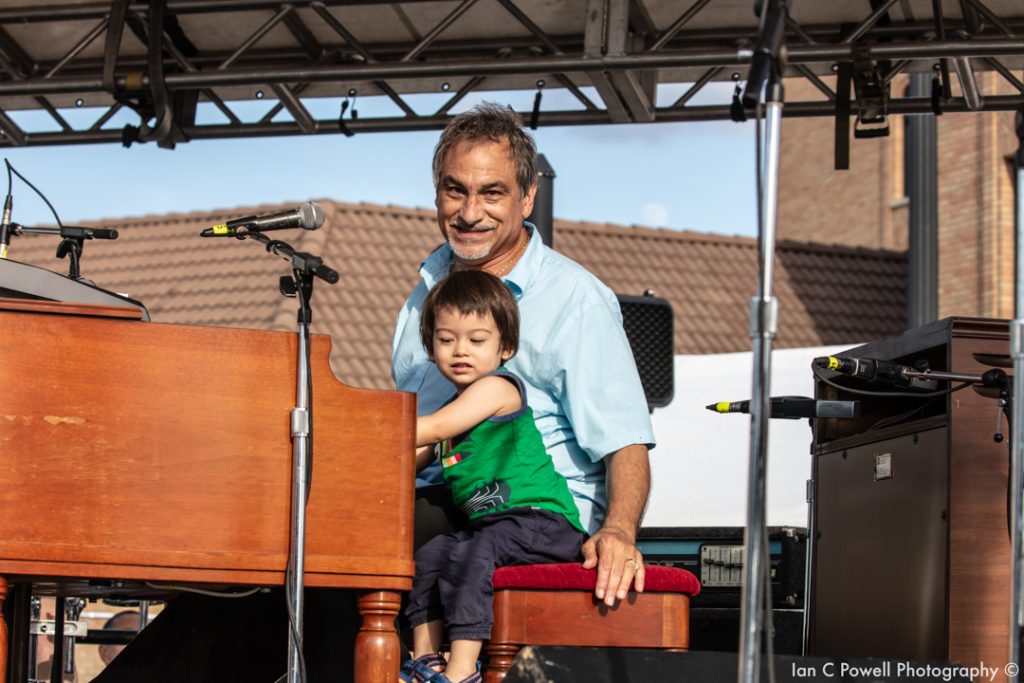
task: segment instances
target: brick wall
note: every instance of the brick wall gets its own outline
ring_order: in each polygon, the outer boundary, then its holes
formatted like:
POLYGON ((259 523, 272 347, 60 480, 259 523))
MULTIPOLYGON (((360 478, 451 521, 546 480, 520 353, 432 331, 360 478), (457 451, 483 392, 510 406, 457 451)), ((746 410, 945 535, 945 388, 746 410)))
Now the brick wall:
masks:
MULTIPOLYGON (((890 117, 891 137, 876 139, 854 140, 851 121, 850 168, 845 171, 834 171, 834 118, 784 118, 782 129, 779 189, 778 232, 780 238, 899 250, 906 249, 907 212, 903 189, 902 157, 903 135, 902 120, 898 117, 890 117)), ((806 81, 787 82, 786 98, 795 101, 823 100, 824 96, 806 81)), ((827 79, 828 85, 834 89, 834 79, 827 79)))
MULTIPOLYGON (((939 318, 953 315, 1010 318, 1013 314, 1013 250, 1014 216, 1012 156, 1017 147, 1013 112, 946 114, 938 118, 939 214, 939 318)), ((778 237, 849 245, 901 250, 906 248, 908 211, 903 188, 903 117, 891 116, 889 138, 853 140, 851 132, 850 171, 834 171, 834 121, 830 118, 784 119, 782 135, 779 188, 778 237)), ((984 94, 1014 92, 996 72, 977 72, 978 86, 984 94)), ((813 85, 803 81, 787 83, 787 100, 821 99, 813 85)), ((954 95, 959 95, 954 76, 954 95)), ((894 91, 904 85, 894 82, 894 91)))

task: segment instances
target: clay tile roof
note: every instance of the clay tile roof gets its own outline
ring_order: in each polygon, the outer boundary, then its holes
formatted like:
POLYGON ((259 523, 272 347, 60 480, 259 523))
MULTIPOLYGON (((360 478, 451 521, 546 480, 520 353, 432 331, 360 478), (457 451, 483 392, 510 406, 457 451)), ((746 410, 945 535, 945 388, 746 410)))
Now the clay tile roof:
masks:
MULTIPOLYGON (((107 220, 98 224, 120 230, 118 241, 87 241, 82 258, 82 275, 106 289, 127 294, 146 305, 154 322, 286 330, 295 329, 296 302, 278 293, 278 279, 289 272, 287 262, 266 252, 257 242, 197 237, 202 229, 235 217, 284 210, 295 206, 278 204, 107 220)), ((319 200, 327 216, 322 230, 288 231, 277 234, 298 250, 318 255, 341 275, 334 287, 318 280, 314 290, 312 331, 333 336, 332 367, 339 379, 351 385, 390 389, 390 344, 395 316, 416 281, 419 262, 441 241, 433 210, 319 200)), ((745 351, 751 348, 747 324, 748 302, 757 290, 757 244, 752 238, 556 220, 554 247, 587 267, 619 294, 640 295, 647 289, 671 302, 675 317, 675 350, 682 355, 745 351)), ((861 343, 904 330, 907 269, 905 254, 809 243, 781 242, 777 246, 773 292, 779 299, 780 319, 775 348, 861 343)), ((26 234, 13 239, 9 257, 66 274, 68 263, 54 259, 57 238, 26 234)))

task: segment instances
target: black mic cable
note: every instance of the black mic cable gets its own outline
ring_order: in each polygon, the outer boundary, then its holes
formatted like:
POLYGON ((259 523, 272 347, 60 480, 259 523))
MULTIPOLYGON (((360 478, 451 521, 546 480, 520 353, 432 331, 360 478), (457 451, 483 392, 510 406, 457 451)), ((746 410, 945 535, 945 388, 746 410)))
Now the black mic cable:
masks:
POLYGON ((2 216, 0 219, 0 259, 8 259, 8 251, 12 229, 11 217, 12 211, 12 196, 9 191, 4 201, 2 216))
MULTIPOLYGON (((10 163, 5 157, 4 162, 7 168, 8 182, 8 188, 3 207, 2 215, 0 215, 0 259, 6 259, 11 235, 20 235, 23 231, 30 232, 45 232, 41 230, 25 230, 24 227, 12 222, 12 214, 13 200, 12 187, 13 179, 12 174, 17 176, 37 194, 50 210, 58 226, 64 227, 56 210, 46 196, 32 183, 20 173, 10 163)), ((116 238, 116 231, 114 236, 107 239, 116 238)), ((54 229, 55 234, 60 232, 54 229)))
POLYGON ((12 187, 13 181, 11 164, 5 158, 5 164, 7 168, 8 184, 8 190, 4 202, 2 213, 2 217, 0 217, 0 259, 7 259, 11 233, 11 229, 12 207, 13 203, 12 194, 12 187))
POLYGON ((928 372, 920 371, 913 367, 878 359, 837 356, 824 356, 813 359, 813 366, 873 382, 885 382, 898 386, 929 391, 937 389, 936 377, 928 377, 928 372))
POLYGON ((826 376, 826 371, 830 357, 815 358, 810 367, 816 379, 827 385, 845 392, 861 395, 896 398, 929 398, 941 396, 959 391, 971 386, 974 382, 966 381, 943 390, 923 391, 877 391, 860 389, 838 383, 826 376), (818 361, 823 361, 825 365, 821 365, 818 361))

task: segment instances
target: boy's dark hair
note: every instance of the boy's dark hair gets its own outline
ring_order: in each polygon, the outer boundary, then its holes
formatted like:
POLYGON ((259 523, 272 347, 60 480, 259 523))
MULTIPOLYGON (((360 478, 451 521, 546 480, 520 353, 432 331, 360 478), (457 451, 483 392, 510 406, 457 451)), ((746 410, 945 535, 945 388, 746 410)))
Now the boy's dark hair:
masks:
POLYGON ((421 340, 427 353, 432 356, 434 331, 438 310, 451 309, 462 315, 491 315, 500 334, 501 350, 509 352, 513 355, 517 352, 519 340, 519 311, 514 297, 506 285, 498 278, 483 270, 464 270, 453 272, 434 287, 424 301, 420 323, 421 340))

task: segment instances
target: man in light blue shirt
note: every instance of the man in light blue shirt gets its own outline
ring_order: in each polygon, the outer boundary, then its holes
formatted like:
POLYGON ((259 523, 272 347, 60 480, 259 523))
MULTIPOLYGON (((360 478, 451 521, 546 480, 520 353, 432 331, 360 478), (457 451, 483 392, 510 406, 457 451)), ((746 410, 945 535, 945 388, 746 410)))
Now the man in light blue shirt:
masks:
MULTIPOLYGON (((596 597, 610 605, 625 597, 632 581, 636 590, 643 590, 642 557, 634 542, 649 489, 648 449, 654 442, 646 401, 625 333, 615 295, 583 267, 545 246, 525 218, 530 214, 536 189, 535 148, 513 111, 486 103, 456 118, 443 133, 435 151, 434 170, 438 224, 446 241, 421 264, 421 279, 399 314, 393 342, 392 371, 398 390, 417 392, 420 415, 436 411, 455 391, 427 358, 419 332, 419 311, 427 292, 453 269, 480 268, 502 278, 517 298, 522 317, 520 351, 506 366, 527 382, 529 402, 556 469, 567 479, 590 537, 584 547, 584 567, 598 567, 596 597)), ((416 482, 419 488, 440 482, 439 469, 432 465, 416 482)))

